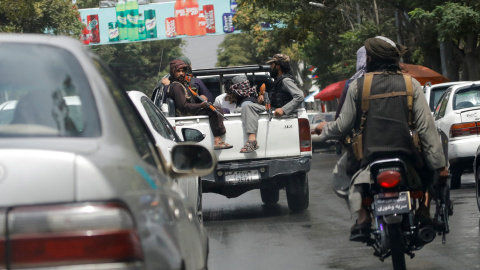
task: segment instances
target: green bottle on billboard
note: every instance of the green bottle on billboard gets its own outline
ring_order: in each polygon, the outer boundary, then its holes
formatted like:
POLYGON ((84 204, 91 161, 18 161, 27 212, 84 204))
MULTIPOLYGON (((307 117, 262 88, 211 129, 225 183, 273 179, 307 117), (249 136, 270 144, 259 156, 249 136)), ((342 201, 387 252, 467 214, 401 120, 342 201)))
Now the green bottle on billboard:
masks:
POLYGON ((127 23, 126 16, 125 3, 123 0, 119 0, 115 7, 117 20, 117 24, 119 32, 119 39, 122 40, 126 40, 128 39, 127 30, 127 23))
POLYGON ((138 19, 138 4, 136 0, 127 0, 126 4, 125 5, 127 17, 127 28, 128 40, 130 41, 134 41, 139 40, 138 19))
POLYGON ((145 22, 142 14, 139 14, 138 26, 139 34, 139 40, 145 40, 146 38, 146 33, 145 22))
POLYGON ((147 38, 157 38, 156 16, 154 9, 144 10, 144 15, 146 31, 147 38))

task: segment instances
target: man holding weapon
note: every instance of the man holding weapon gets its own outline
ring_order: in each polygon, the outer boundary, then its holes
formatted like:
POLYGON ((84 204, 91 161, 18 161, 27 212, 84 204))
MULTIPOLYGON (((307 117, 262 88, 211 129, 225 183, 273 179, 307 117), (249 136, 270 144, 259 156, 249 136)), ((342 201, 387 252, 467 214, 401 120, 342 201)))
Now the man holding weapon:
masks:
POLYGON ((273 119, 271 115, 272 110, 269 104, 271 100, 271 105, 274 109, 273 114, 275 117, 279 117, 291 114, 296 111, 299 107, 303 105, 304 97, 303 91, 296 86, 293 76, 289 74, 290 70, 290 59, 288 55, 282 54, 276 54, 266 63, 270 65, 270 76, 275 79, 274 87, 270 93, 266 93, 258 97, 258 103, 250 103, 243 107, 241 112, 244 129, 248 136, 247 142, 240 152, 241 153, 249 153, 254 151, 259 148, 256 139, 256 133, 258 129, 258 125, 259 113, 267 111, 269 114, 269 120, 273 119), (259 105, 264 103, 267 106, 259 105))
POLYGON ((221 136, 225 134, 226 130, 223 121, 224 117, 222 113, 218 111, 215 107, 208 102, 206 97, 197 94, 190 86, 186 79, 187 77, 187 66, 182 60, 175 60, 170 63, 170 76, 172 80, 168 88, 167 93, 168 97, 174 100, 176 109, 175 116, 208 115, 210 127, 214 136, 214 149, 219 150, 232 148, 233 146, 226 143, 222 140, 221 136), (197 99, 201 102, 200 103, 196 101, 197 99))

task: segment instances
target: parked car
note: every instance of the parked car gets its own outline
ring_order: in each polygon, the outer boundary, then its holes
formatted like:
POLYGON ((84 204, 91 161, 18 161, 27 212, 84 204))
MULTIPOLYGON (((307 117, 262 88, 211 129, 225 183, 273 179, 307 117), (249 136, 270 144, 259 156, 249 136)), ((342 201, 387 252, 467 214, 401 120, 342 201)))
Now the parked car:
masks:
POLYGON ((194 215, 194 209, 188 207, 177 184, 171 179, 211 173, 215 165, 212 151, 195 144, 173 145, 169 159, 155 147, 152 135, 125 92, 106 66, 79 41, 71 38, 46 35, 14 34, 0 34, 0 102, 2 106, 0 112, 0 236, 0 267, 7 269, 27 268, 34 269, 207 269, 208 239, 204 227, 194 215))
MULTIPOLYGON (((173 147, 182 141, 174 129, 158 107, 143 93, 139 91, 128 91, 128 95, 132 101, 150 130, 155 140, 157 147, 162 151, 167 163, 171 163, 170 156, 170 152, 173 147)), ((187 178, 174 179, 179 185, 191 207, 195 208, 195 214, 201 222, 203 222, 202 207, 202 194, 201 181, 199 176, 195 175, 187 178)), ((182 134, 185 136, 189 136, 184 140, 196 142, 204 138, 203 134, 199 131, 194 129, 190 129, 188 134, 182 134)))
POLYGON ((321 112, 323 113, 318 113, 312 116, 311 115, 310 123, 310 127, 312 142, 312 150, 314 151, 315 149, 324 148, 328 148, 336 144, 332 141, 320 142, 320 136, 315 133, 315 128, 319 123, 324 122, 330 122, 335 120, 335 112, 321 112))
POLYGON ((439 101, 434 113, 435 124, 441 134, 441 136, 448 139, 448 152, 449 168, 451 176, 451 189, 459 188, 461 181, 461 175, 467 169, 471 169, 475 156, 475 152, 480 143, 480 136, 478 128, 480 117, 480 82, 471 82, 471 83, 455 85, 448 88, 439 101))
POLYGON ((449 82, 436 84, 432 85, 429 81, 423 87, 423 88, 427 102, 428 103, 432 113, 433 114, 435 108, 438 103, 438 102, 443 94, 450 86, 455 85, 467 83, 470 83, 467 81, 456 81, 452 82, 449 82))

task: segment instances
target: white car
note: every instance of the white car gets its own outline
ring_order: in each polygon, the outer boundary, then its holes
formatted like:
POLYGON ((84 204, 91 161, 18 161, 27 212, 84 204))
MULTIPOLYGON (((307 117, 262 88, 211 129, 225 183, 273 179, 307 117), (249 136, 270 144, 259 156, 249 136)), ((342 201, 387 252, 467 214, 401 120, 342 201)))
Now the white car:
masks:
POLYGON ((311 115, 309 114, 311 136, 312 142, 312 150, 314 150, 320 148, 327 148, 335 144, 332 142, 334 141, 320 142, 320 136, 315 133, 315 128, 319 123, 324 122, 329 122, 335 120, 335 116, 336 112, 322 112, 311 115))
POLYGON ((477 148, 480 144, 480 135, 479 131, 480 123, 480 81, 464 84, 460 84, 449 87, 439 101, 434 113, 435 124, 439 131, 442 138, 448 138, 448 149, 446 154, 450 163, 449 168, 451 176, 451 188, 454 189, 460 187, 461 177, 462 173, 467 169, 471 169, 477 148))
POLYGON ((171 179, 208 174, 214 170, 215 159, 211 150, 194 143, 184 143, 173 146, 169 157, 165 157, 162 150, 155 146, 153 136, 125 92, 106 65, 77 39, 53 35, 9 34, 0 33, 0 189, 0 269, 113 269, 120 270, 143 269, 195 270, 208 268, 208 236, 204 227, 182 197, 180 187, 171 179))
POLYGON ((435 108, 439 101, 441 97, 450 86, 455 85, 467 83, 470 83, 467 81, 457 81, 453 82, 449 82, 436 84, 432 85, 429 81, 423 87, 426 99, 432 113, 433 114, 435 108))
MULTIPOLYGON (((158 107, 143 93, 139 91, 128 91, 129 96, 153 135, 155 141, 157 146, 163 153, 166 158, 166 164, 171 163, 170 156, 172 147, 182 141, 179 137, 174 129, 158 107)), ((191 177, 176 179, 175 180, 179 185, 184 194, 185 198, 188 202, 188 205, 195 209, 195 213, 201 222, 203 222, 202 207, 202 190, 201 181, 199 176, 191 176, 191 177)), ((185 139, 191 141, 191 135, 195 130, 190 128, 189 138, 185 139)), ((200 136, 203 138, 203 134, 198 131, 197 137, 200 136)))

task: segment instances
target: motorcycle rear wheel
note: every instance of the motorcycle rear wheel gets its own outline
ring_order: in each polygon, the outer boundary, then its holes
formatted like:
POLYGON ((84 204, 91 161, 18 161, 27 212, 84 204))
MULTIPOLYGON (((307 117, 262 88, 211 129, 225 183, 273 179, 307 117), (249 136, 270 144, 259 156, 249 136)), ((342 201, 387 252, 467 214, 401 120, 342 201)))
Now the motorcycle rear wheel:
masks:
POLYGON ((391 254, 393 267, 394 270, 406 270, 405 255, 405 245, 400 224, 388 224, 388 230, 390 245, 391 254))

